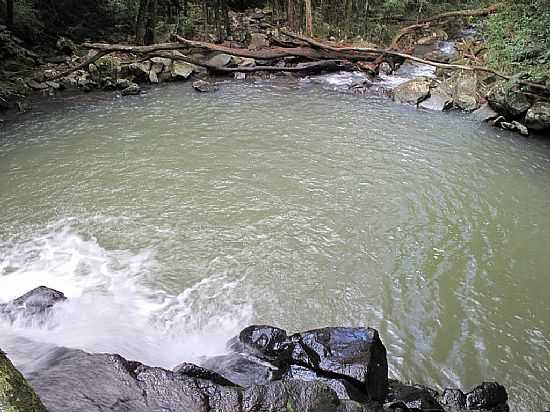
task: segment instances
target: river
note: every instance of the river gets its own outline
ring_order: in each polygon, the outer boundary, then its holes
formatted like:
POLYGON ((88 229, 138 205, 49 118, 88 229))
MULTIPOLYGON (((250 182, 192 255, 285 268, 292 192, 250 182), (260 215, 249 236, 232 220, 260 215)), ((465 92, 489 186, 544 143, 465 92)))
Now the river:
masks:
POLYGON ((329 325, 367 325, 378 328, 388 351, 391 377, 439 387, 457 386, 467 390, 484 380, 497 380, 510 390, 512 410, 537 411, 549 407, 550 391, 550 144, 544 140, 528 139, 472 121, 459 114, 429 113, 394 104, 383 98, 358 96, 331 91, 331 84, 284 80, 250 83, 226 82, 216 94, 198 94, 188 85, 171 85, 148 90, 145 95, 118 99, 109 94, 91 95, 56 103, 0 130, 0 303, 42 284, 63 291, 71 300, 57 309, 47 328, 0 325, 0 344, 21 368, 38 361, 37 345, 15 345, 17 337, 94 351, 114 352, 146 363, 170 368, 184 360, 200 362, 200 356, 223 353, 225 340, 250 323, 274 324, 291 332, 329 325))

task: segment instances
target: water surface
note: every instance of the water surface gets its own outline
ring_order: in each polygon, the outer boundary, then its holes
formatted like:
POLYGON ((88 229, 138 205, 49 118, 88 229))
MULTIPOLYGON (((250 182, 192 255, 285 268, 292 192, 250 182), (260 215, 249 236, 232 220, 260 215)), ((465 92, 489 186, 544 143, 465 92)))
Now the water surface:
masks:
POLYGON ((484 380, 497 380, 509 387, 513 409, 535 411, 550 407, 550 308, 548 290, 550 275, 550 145, 542 140, 530 140, 465 119, 459 115, 422 112, 381 99, 335 93, 316 83, 280 81, 265 83, 225 83, 217 94, 197 94, 187 85, 173 85, 148 91, 145 95, 118 99, 106 94, 67 104, 49 113, 34 116, 0 131, 0 301, 9 300, 41 283, 63 291, 72 299, 58 308, 48 329, 0 326, 0 344, 25 371, 41 356, 35 345, 16 345, 18 337, 95 351, 115 352, 149 364, 172 367, 183 361, 223 352, 225 340, 251 322, 275 324, 292 332, 327 325, 368 325, 378 328, 387 347, 392 377, 440 387, 459 386, 466 390, 484 380))

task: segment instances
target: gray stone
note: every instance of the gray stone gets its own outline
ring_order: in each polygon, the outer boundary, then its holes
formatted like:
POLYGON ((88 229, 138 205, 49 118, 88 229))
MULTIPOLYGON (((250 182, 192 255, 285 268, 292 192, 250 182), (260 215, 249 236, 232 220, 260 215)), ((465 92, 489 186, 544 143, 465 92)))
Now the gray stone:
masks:
POLYGON ((454 105, 463 111, 470 112, 475 110, 480 106, 478 93, 477 92, 477 78, 475 74, 469 73, 463 73, 461 72, 455 75, 453 97, 454 105))
POLYGON ((154 57, 150 59, 152 63, 157 64, 158 64, 167 68, 171 67, 172 61, 170 58, 158 57, 154 57))
POLYGON ((192 83, 192 85, 194 89, 200 92, 205 93, 210 92, 214 92, 218 90, 218 88, 215 84, 211 83, 202 80, 198 80, 192 83))
POLYGON ((215 67, 226 67, 234 65, 236 65, 237 62, 235 57, 231 55, 225 54, 221 53, 223 54, 218 54, 208 60, 207 64, 208 64, 215 67))
POLYGON ((158 75, 157 77, 157 72, 153 70, 152 69, 149 73, 149 82, 153 84, 158 84, 159 82, 158 75))
POLYGON ((379 66, 379 72, 387 75, 391 75, 393 72, 393 70, 390 64, 386 62, 382 62, 379 66))
POLYGON ((550 129, 550 102, 537 101, 528 111, 525 117, 525 124, 529 129, 537 131, 542 131, 550 129))
POLYGON ((531 103, 526 95, 514 89, 514 86, 510 84, 501 82, 494 86, 487 95, 487 100, 491 107, 498 113, 508 118, 514 119, 522 117, 529 109, 531 107, 531 103))
POLYGON ((511 121, 513 122, 502 122, 501 121, 500 126, 504 129, 517 132, 524 136, 528 136, 529 132, 528 128, 524 125, 516 121, 511 121))
POLYGON ((254 50, 256 50, 264 48, 269 47, 269 42, 266 35, 262 33, 251 33, 250 37, 249 48, 249 49, 254 50))
POLYGON ((140 86, 134 83, 129 86, 121 91, 121 93, 123 96, 134 95, 139 95, 141 92, 140 86))
POLYGON ((496 112, 491 108, 489 104, 486 103, 476 110, 472 112, 471 117, 475 120, 482 122, 487 122, 491 120, 495 119, 499 116, 497 112, 496 112))
POLYGON ((116 83, 116 87, 121 90, 125 89, 129 87, 133 84, 130 80, 126 79, 122 78, 124 79, 118 79, 116 83))
POLYGON ((27 81, 28 86, 35 90, 43 90, 48 89, 49 86, 45 83, 41 82, 40 83, 34 80, 35 79, 31 79, 27 81))
POLYGON ((427 99, 422 101, 419 105, 419 107, 427 110, 438 111, 444 111, 450 108, 453 104, 453 100, 450 95, 440 88, 438 87, 430 90, 430 95, 427 99))
POLYGON ((418 78, 416 79, 410 80, 396 87, 393 91, 393 100, 399 103, 411 104, 416 106, 417 105, 424 100, 429 97, 432 80, 425 78, 418 78))
POLYGON ((177 61, 173 61, 171 68, 172 77, 176 79, 188 79, 191 75, 196 70, 196 66, 192 64, 185 62, 177 61))

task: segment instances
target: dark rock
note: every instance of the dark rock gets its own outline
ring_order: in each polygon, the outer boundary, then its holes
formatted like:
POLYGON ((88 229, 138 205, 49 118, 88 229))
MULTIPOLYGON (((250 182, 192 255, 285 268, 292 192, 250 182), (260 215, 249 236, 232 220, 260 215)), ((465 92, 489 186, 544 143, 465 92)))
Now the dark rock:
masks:
POLYGON ((35 90, 43 90, 48 89, 49 86, 45 83, 41 82, 40 83, 33 79, 31 79, 27 81, 28 86, 35 90))
POLYGON ((408 104, 417 105, 424 100, 429 97, 432 80, 427 78, 419 78, 410 80, 396 87, 393 91, 393 98, 395 102, 408 104))
POLYGON ((26 323, 36 323, 41 324, 46 321, 49 313, 54 305, 67 299, 63 293, 43 286, 40 286, 13 300, 4 305, 0 305, 0 316, 12 322, 20 320, 26 323))
POLYGON ((125 89, 129 87, 133 84, 130 80, 122 78, 123 79, 118 79, 116 83, 116 87, 121 90, 125 89))
POLYGON ((276 357, 283 351, 288 350, 289 346, 291 343, 285 330, 267 325, 253 325, 242 330, 239 335, 239 340, 249 352, 262 356, 270 358, 276 357))
POLYGON ((328 378, 302 366, 292 365, 283 377, 283 380, 319 381, 325 384, 335 391, 339 399, 344 400, 352 400, 360 402, 365 402, 368 400, 366 395, 362 388, 346 379, 328 378))
POLYGON ((349 400, 341 400, 337 412, 365 412, 365 409, 361 403, 355 401, 349 400))
POLYGON ((479 108, 477 110, 473 111, 471 115, 473 119, 482 122, 487 122, 491 120, 495 119, 499 116, 497 112, 495 112, 487 103, 485 104, 484 104, 479 108))
POLYGON ((498 113, 508 118, 514 119, 519 118, 527 112, 531 106, 531 103, 527 97, 522 93, 514 89, 513 86, 502 82, 494 86, 487 95, 487 100, 491 107, 498 113))
POLYGON ((141 93, 141 89, 139 85, 135 84, 131 84, 131 85, 121 91, 121 93, 123 96, 134 95, 138 95, 141 93))
POLYGON ((288 381, 278 381, 262 386, 255 386, 245 389, 243 399, 243 410, 249 412, 261 411, 280 412, 337 412, 339 405, 339 401, 335 393, 327 386, 320 382, 288 381))
POLYGON ((502 122, 505 122, 506 118, 505 120, 504 116, 499 116, 495 118, 488 121, 488 124, 493 127, 499 127, 502 122))
POLYGON ((10 108, 8 101, 1 97, 0 98, 0 111, 7 110, 10 108))
POLYGON ((459 412, 466 411, 466 396, 461 390, 455 389, 445 389, 443 393, 439 398, 439 402, 444 408, 450 412, 459 412))
POLYGON ((542 131, 550 129, 550 102, 539 101, 539 102, 534 103, 532 107, 528 110, 525 119, 525 125, 530 129, 537 131, 542 131))
POLYGON ((51 57, 47 57, 43 60, 47 63, 58 64, 66 63, 70 61, 70 58, 67 56, 52 56, 51 57))
POLYGON ((61 37, 57 40, 56 45, 57 49, 65 54, 70 56, 74 54, 77 50, 77 48, 73 41, 64 37, 61 37))
POLYGON ((226 355, 218 356, 209 358, 201 364, 203 366, 214 371, 228 380, 237 384, 245 387, 253 385, 262 385, 272 381, 280 379, 285 370, 282 370, 268 363, 253 357, 249 357, 242 354, 233 353, 226 355))
POLYGON ((192 87, 196 90, 203 93, 214 92, 218 90, 218 88, 215 84, 211 83, 202 80, 198 80, 194 82, 193 81, 192 87))
POLYGON ((295 344, 292 354, 292 362, 324 374, 347 379, 360 383, 366 391, 368 398, 375 400, 384 400, 388 387, 388 368, 386 356, 386 350, 379 337, 378 333, 375 329, 364 328, 338 327, 318 329, 294 335, 290 338, 295 344))
POLYGON ((444 411, 443 407, 436 401, 437 392, 423 386, 417 385, 406 385, 400 382, 392 381, 389 386, 389 391, 387 397, 387 401, 394 402, 402 402, 410 409, 427 410, 435 412, 438 411, 444 411))
POLYGON ((183 363, 174 368, 174 372, 177 374, 188 377, 201 379, 208 380, 218 385, 225 386, 237 386, 236 384, 226 379, 221 375, 213 371, 196 365, 191 363, 183 363))
POLYGON ((468 408, 474 410, 495 408, 506 404, 508 397, 506 390, 504 387, 496 382, 485 382, 476 387, 470 392, 466 394, 466 403, 468 408))

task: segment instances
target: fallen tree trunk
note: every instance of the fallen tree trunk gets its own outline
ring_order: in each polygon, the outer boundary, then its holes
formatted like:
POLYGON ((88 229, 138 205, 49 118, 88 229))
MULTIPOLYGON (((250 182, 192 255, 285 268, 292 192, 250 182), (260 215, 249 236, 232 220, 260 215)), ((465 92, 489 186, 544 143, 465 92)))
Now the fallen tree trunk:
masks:
POLYGON ((398 49, 398 44, 402 37, 409 33, 419 29, 428 28, 434 23, 451 18, 462 17, 482 17, 496 12, 502 4, 495 4, 488 7, 480 9, 454 11, 440 14, 430 18, 419 21, 412 25, 403 28, 393 37, 391 44, 391 49, 398 49))
MULTIPOLYGON (((77 70, 85 68, 102 57, 114 52, 120 52, 152 56, 157 55, 198 65, 215 72, 254 72, 258 71, 273 72, 298 72, 311 73, 312 71, 351 70, 354 66, 349 62, 361 60, 374 60, 374 57, 392 56, 444 69, 489 73, 509 81, 511 77, 486 67, 441 63, 424 59, 408 54, 388 49, 361 47, 336 47, 328 45, 308 37, 282 31, 287 36, 306 43, 309 47, 281 48, 280 47, 255 51, 227 47, 214 44, 188 40, 176 35, 176 43, 164 43, 148 46, 135 46, 115 44, 84 43, 83 47, 99 51, 97 53, 80 64, 54 77, 53 79, 64 77, 77 70), (272 60, 287 57, 299 57, 317 61, 310 64, 302 64, 295 67, 262 66, 240 67, 218 67, 184 56, 166 55, 162 53, 171 50, 187 49, 191 47, 197 47, 229 54, 236 56, 268 60, 272 60)), ((549 88, 541 84, 518 80, 517 83, 548 92, 550 92, 549 88)))

